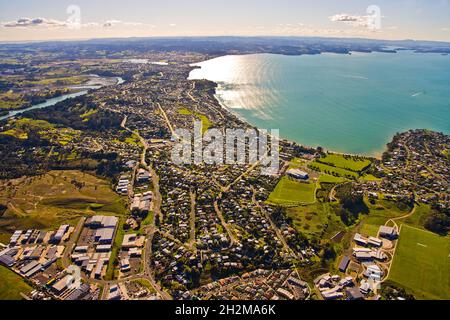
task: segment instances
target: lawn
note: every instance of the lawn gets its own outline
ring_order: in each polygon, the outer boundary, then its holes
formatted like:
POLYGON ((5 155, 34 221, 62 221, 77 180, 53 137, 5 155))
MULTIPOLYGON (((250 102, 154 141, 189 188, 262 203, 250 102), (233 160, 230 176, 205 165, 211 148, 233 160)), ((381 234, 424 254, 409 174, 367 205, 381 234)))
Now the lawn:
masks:
POLYGON ((330 238, 338 232, 345 228, 340 219, 334 212, 335 208, 330 203, 321 203, 317 202, 317 203, 309 205, 287 208, 286 211, 288 217, 292 219, 293 225, 296 230, 309 238, 318 237, 322 239, 330 238))
MULTIPOLYGON (((312 162, 309 166, 313 170, 322 172, 332 176, 336 176, 350 178, 359 178, 362 171, 372 164, 370 160, 353 156, 337 154, 328 154, 324 157, 316 160, 312 162)), ((372 176, 367 176, 366 179, 369 180, 376 180, 376 178, 372 176)))
POLYGON ((118 263, 117 258, 125 235, 128 234, 134 233, 134 231, 132 230, 125 231, 123 227, 124 226, 125 218, 120 218, 114 241, 113 246, 108 264, 107 271, 105 277, 106 280, 113 280, 118 273, 118 269, 114 266, 119 264, 118 263))
POLYGON ((358 178, 359 174, 353 171, 348 170, 343 168, 335 167, 317 161, 313 161, 308 167, 316 171, 329 174, 334 174, 340 177, 351 177, 358 178))
POLYGON ((437 299, 450 300, 450 238, 436 235, 430 232, 403 225, 402 228, 398 245, 389 277, 390 280, 408 289, 419 299, 437 299))
POLYGON ((114 139, 113 142, 118 143, 124 143, 135 146, 140 147, 142 147, 142 144, 138 136, 134 133, 131 134, 131 133, 124 131, 122 131, 122 134, 126 135, 119 138, 114 139))
POLYGON ((141 225, 140 232, 147 226, 152 225, 154 222, 154 212, 152 211, 150 211, 144 219, 143 221, 142 219, 141 225))
POLYGON ((83 118, 83 121, 88 121, 90 116, 94 115, 94 114, 98 113, 98 110, 94 109, 91 109, 85 113, 79 116, 81 117, 79 118, 83 118))
POLYGON ((389 219, 391 218, 395 218, 406 215, 410 212, 412 208, 408 206, 399 203, 395 201, 385 200, 373 200, 372 204, 367 197, 364 200, 368 207, 370 212, 370 216, 377 216, 384 217, 389 219))
POLYGON ((378 231, 380 227, 381 223, 380 225, 375 224, 371 224, 368 222, 364 223, 363 223, 359 231, 359 233, 360 233, 365 236, 371 236, 375 237, 378 235, 378 231))
POLYGON ((36 131, 40 131, 40 132, 54 129, 54 125, 51 124, 46 121, 41 120, 37 120, 26 118, 19 119, 10 119, 8 122, 10 129, 1 133, 1 134, 13 136, 19 139, 28 139, 28 132, 31 130, 36 131))
POLYGON ((348 156, 339 154, 328 154, 326 157, 319 159, 319 162, 330 165, 336 167, 345 169, 356 172, 360 172, 370 165, 371 161, 367 159, 360 158, 352 156, 348 156))
POLYGON ((284 176, 277 185, 274 191, 269 196, 268 202, 274 204, 285 205, 301 203, 313 203, 315 200, 315 195, 316 183, 303 183, 284 176))
POLYGON ((205 115, 195 112, 192 111, 186 108, 182 108, 178 110, 178 113, 182 115, 190 115, 194 116, 199 119, 202 123, 202 133, 205 133, 213 124, 205 115))
POLYGON ((346 181, 346 179, 341 177, 336 177, 331 175, 325 174, 321 174, 318 180, 319 183, 331 183, 338 184, 342 183, 346 181))
POLYGON ((362 178, 364 181, 375 182, 379 182, 383 180, 381 179, 376 177, 370 174, 365 174, 367 175, 363 175, 362 178))
POLYGON ((424 229, 425 222, 432 212, 432 210, 430 206, 425 204, 421 204, 416 206, 416 209, 413 215, 409 217, 405 220, 397 222, 398 224, 405 223, 409 225, 409 226, 413 226, 420 229, 424 229))
POLYGON ((20 293, 28 294, 32 289, 21 277, 5 267, 0 266, 0 300, 21 300, 23 299, 20 293))
POLYGON ((409 207, 402 208, 398 208, 396 202, 392 201, 382 200, 374 200, 373 204, 370 203, 366 197, 365 202, 367 205, 369 210, 369 214, 362 216, 361 221, 361 226, 358 232, 366 236, 377 236, 378 230, 381 225, 385 225, 386 222, 391 219, 406 215, 411 211, 409 207))
POLYGON ((189 110, 185 108, 182 108, 178 110, 179 114, 184 115, 191 115, 193 114, 192 111, 189 110))
POLYGON ((155 289, 149 281, 145 279, 140 279, 131 281, 139 284, 149 290, 150 293, 156 293, 155 289))

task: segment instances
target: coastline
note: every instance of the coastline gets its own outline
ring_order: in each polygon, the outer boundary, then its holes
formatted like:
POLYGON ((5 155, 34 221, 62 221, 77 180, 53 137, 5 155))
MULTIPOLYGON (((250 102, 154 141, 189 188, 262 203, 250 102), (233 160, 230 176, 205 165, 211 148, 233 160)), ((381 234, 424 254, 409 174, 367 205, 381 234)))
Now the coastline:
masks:
MULTIPOLYGON (((222 100, 217 92, 221 84, 211 80, 203 79, 215 84, 215 93, 212 95, 215 100, 224 111, 230 114, 249 126, 253 128, 258 128, 251 123, 241 115, 237 113, 232 111, 233 109, 228 107, 222 100)), ((362 154, 357 154, 345 152, 337 151, 330 149, 324 148, 324 151, 335 154, 337 154, 364 157, 381 160, 382 156, 386 151, 387 144, 391 141, 394 136, 392 136, 390 141, 386 142, 385 146, 382 151, 379 150, 370 155, 362 154)), ((286 138, 280 137, 280 139, 288 142, 292 144, 296 144, 302 146, 306 148, 316 149, 318 147, 314 147, 286 138)), ((197 66, 195 62, 195 64, 191 64, 192 70, 201 69, 201 66, 197 66)), ((190 80, 188 76, 188 81, 195 81, 199 79, 191 79, 190 80)), ((219 58, 224 56, 216 56, 211 59, 219 58)), ((265 54, 264 52, 260 54, 265 54)))
MULTIPOLYGON (((242 114, 230 108, 220 94, 221 91, 226 91, 226 85, 228 82, 222 82, 216 78, 209 77, 206 75, 215 69, 207 70, 206 74, 196 74, 192 76, 194 71, 204 68, 203 64, 212 60, 232 56, 266 55, 281 56, 290 56, 276 53, 245 53, 241 54, 236 54, 214 55, 208 57, 204 60, 190 64, 191 68, 188 77, 188 81, 203 80, 207 80, 215 84, 215 91, 213 95, 220 107, 240 120, 246 123, 252 127, 259 127, 257 125, 242 114)), ((442 132, 445 134, 446 130, 441 128, 435 128, 419 125, 415 126, 411 123, 406 125, 399 123, 398 127, 392 127, 393 129, 386 133, 382 143, 373 144, 373 149, 361 152, 357 151, 349 152, 339 150, 340 148, 327 147, 326 145, 318 143, 317 145, 322 147, 328 152, 340 154, 362 156, 377 159, 381 159, 382 155, 386 152, 387 146, 395 135, 400 132, 406 132, 410 130, 415 130, 426 129, 438 132, 442 132)), ((392 54, 396 56, 399 52, 376 51, 368 52, 351 52, 349 53, 322 52, 315 55, 324 55, 349 56, 353 54, 364 56, 378 53, 388 55, 392 54)), ((291 133, 291 137, 284 137, 280 131, 280 139, 301 145, 305 147, 310 147, 315 144, 301 142, 301 139, 293 138, 291 133)), ((425 54, 429 52, 418 52, 410 50, 404 50, 415 54, 420 53, 425 54)), ((378 141, 382 140, 378 136, 378 141)), ((431 55, 437 55, 432 52, 431 55)))

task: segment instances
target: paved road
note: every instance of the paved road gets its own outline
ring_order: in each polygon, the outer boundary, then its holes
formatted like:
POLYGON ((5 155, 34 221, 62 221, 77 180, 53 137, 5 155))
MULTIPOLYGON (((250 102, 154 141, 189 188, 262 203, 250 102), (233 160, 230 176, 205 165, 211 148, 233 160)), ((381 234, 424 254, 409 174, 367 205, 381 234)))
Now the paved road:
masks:
POLYGON ((160 103, 157 103, 158 107, 160 110, 170 130, 173 137, 176 137, 174 129, 166 113, 162 107, 161 107, 160 103))
POLYGON ((256 191, 253 186, 251 187, 252 191, 252 200, 253 204, 257 206, 261 212, 269 222, 273 230, 276 232, 277 236, 280 240, 286 252, 289 253, 293 254, 293 252, 288 245, 285 239, 277 225, 274 222, 269 214, 260 204, 256 199, 256 191))
POLYGON ((143 147, 143 150, 141 154, 141 158, 140 161, 142 165, 147 166, 146 159, 146 154, 149 147, 148 142, 140 135, 138 131, 133 131, 126 126, 128 116, 125 116, 121 124, 121 127, 125 130, 137 136, 139 139, 143 147))
POLYGON ((121 124, 122 128, 134 134, 138 137, 141 142, 143 146, 143 150, 141 156, 140 162, 143 167, 150 172, 154 189, 153 210, 155 215, 159 217, 161 223, 163 221, 163 217, 160 209, 162 201, 162 198, 159 189, 159 178, 155 171, 152 167, 147 164, 146 157, 147 151, 149 148, 148 142, 140 135, 138 131, 134 132, 126 126, 127 117, 126 115, 121 124))
POLYGON ((196 83, 194 80, 192 83, 192 88, 188 91, 188 95, 190 99, 194 102, 198 102, 197 101, 192 95, 192 93, 195 89, 196 87, 196 83))
POLYGON ((147 240, 145 245, 144 252, 142 259, 144 266, 144 276, 143 278, 149 281, 155 290, 164 300, 171 300, 173 299, 170 294, 163 290, 155 280, 153 275, 153 271, 151 267, 152 247, 153 237, 156 230, 154 226, 150 226, 149 233, 147 236, 147 240))
POLYGON ((242 178, 246 176, 257 167, 260 163, 260 161, 258 161, 254 163, 248 169, 227 186, 223 187, 222 191, 224 192, 228 192, 231 188, 234 185, 239 182, 242 178))
MULTIPOLYGON (((152 242, 155 231, 155 222, 145 230, 146 234, 146 241, 143 253, 142 261, 144 268, 144 273, 132 275, 120 279, 111 281, 92 279, 88 278, 83 274, 85 282, 98 284, 103 286, 103 290, 102 299, 107 299, 110 285, 118 285, 128 281, 137 280, 147 280, 161 297, 166 300, 170 300, 172 299, 171 295, 162 289, 156 282, 153 275, 153 271, 151 267, 152 247, 152 242)), ((122 128, 136 135, 139 139, 143 147, 140 161, 142 166, 148 170, 152 177, 154 189, 154 220, 155 220, 158 215, 162 220, 162 215, 160 210, 161 200, 161 196, 159 190, 159 178, 154 170, 147 163, 146 156, 149 146, 146 140, 140 135, 138 131, 133 131, 126 126, 127 120, 127 116, 125 116, 121 124, 122 128)))
POLYGON ((221 187, 221 193, 219 194, 214 202, 214 207, 215 211, 227 233, 230 239, 230 247, 239 242, 236 238, 230 226, 225 220, 223 216, 223 214, 220 208, 218 203, 224 193, 228 192, 234 184, 238 183, 241 179, 250 173, 256 167, 261 163, 258 161, 253 164, 243 173, 228 185, 223 187, 221 187))
POLYGON ((85 223, 86 219, 85 217, 81 217, 74 231, 71 236, 69 241, 65 245, 66 247, 62 257, 62 264, 64 268, 67 268, 72 264, 71 259, 71 254, 74 248, 85 223))
MULTIPOLYGON (((226 222, 220 209, 218 204, 218 200, 217 200, 215 201, 214 202, 214 207, 215 211, 227 233, 230 239, 230 247, 234 245, 234 244, 238 242, 228 223, 226 222)), ((221 197, 221 194, 218 196, 221 197)))
POLYGON ((163 214, 161 210, 162 198, 160 191, 159 182, 159 177, 156 172, 152 167, 148 166, 146 166, 146 167, 150 173, 152 178, 153 188, 153 211, 155 216, 158 217, 161 224, 163 223, 164 218, 163 214))
POLYGON ((194 191, 192 189, 190 192, 191 205, 190 216, 190 236, 189 245, 193 247, 195 246, 195 230, 196 232, 195 224, 195 220, 196 214, 195 216, 196 204, 196 195, 194 191))

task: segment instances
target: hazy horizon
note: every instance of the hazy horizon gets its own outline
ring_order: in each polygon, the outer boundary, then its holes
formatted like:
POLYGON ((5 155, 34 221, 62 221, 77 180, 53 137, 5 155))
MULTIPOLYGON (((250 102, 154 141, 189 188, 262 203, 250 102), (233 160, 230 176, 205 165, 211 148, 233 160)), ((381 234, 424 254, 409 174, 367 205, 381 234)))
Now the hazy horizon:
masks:
POLYGON ((54 39, 32 40, 14 40, 6 41, 0 40, 0 43, 5 44, 19 44, 34 43, 57 42, 77 42, 101 40, 112 40, 155 39, 199 39, 203 38, 207 39, 222 38, 237 38, 235 39, 244 38, 259 38, 263 39, 272 38, 286 38, 299 39, 304 38, 317 39, 358 40, 397 42, 402 42, 406 41, 440 43, 450 44, 450 40, 437 40, 415 39, 383 39, 359 37, 342 37, 334 36, 336 37, 318 36, 286 36, 260 35, 256 36, 236 35, 227 35, 199 36, 195 35, 187 36, 180 36, 175 35, 171 36, 145 36, 137 37, 133 36, 127 37, 117 37, 113 36, 107 37, 80 38, 68 39, 54 39))

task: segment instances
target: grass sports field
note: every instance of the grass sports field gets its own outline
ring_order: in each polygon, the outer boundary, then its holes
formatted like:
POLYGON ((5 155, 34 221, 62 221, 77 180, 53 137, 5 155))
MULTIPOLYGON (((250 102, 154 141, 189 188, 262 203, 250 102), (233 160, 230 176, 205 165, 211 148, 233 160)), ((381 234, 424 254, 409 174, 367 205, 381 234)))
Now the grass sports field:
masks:
POLYGON ((359 174, 353 171, 337 167, 333 167, 333 166, 321 163, 321 162, 314 161, 308 166, 314 170, 319 171, 323 173, 327 173, 339 175, 337 176, 341 177, 351 177, 358 178, 359 174))
POLYGON ((32 289, 21 277, 8 269, 0 265, 0 300, 22 300, 20 293, 28 294, 32 289))
POLYGON ((313 203, 315 200, 315 195, 316 183, 304 183, 296 181, 285 176, 280 181, 277 185, 275 189, 269 197, 268 202, 275 204, 286 205, 290 204, 303 203, 313 203))
POLYGON ((371 164, 371 161, 366 159, 362 159, 355 157, 338 154, 329 154, 325 157, 320 159, 320 162, 334 166, 340 168, 346 169, 352 171, 359 172, 361 171, 371 164))
POLYGON ((390 274, 388 279, 408 289, 419 299, 450 299, 450 237, 442 237, 426 231, 403 225, 390 274))
MULTIPOLYGON (((327 173, 331 175, 336 175, 342 177, 350 178, 352 177, 356 179, 360 177, 360 173, 371 164, 370 160, 347 155, 335 154, 328 154, 324 157, 316 160, 311 163, 309 167, 316 171, 319 171, 323 173, 327 173)), ((369 175, 368 180, 369 180, 373 177, 369 175)))
POLYGON ((321 174, 318 180, 319 183, 332 183, 337 184, 342 183, 346 181, 347 180, 341 177, 336 177, 331 175, 325 174, 321 174))

